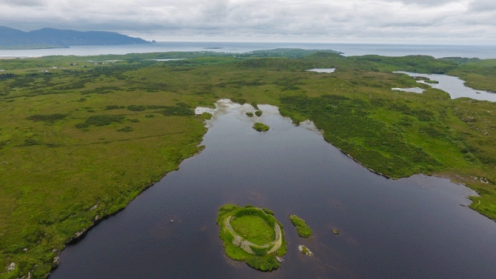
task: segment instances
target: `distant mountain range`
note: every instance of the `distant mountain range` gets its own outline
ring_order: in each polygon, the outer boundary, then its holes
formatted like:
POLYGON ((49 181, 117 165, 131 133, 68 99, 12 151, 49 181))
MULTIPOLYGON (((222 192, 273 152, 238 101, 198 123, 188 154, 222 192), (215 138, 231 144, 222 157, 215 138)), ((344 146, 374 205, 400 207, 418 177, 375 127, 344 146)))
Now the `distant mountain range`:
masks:
POLYGON ((92 31, 84 32, 69 30, 65 30, 46 28, 28 32, 0 26, 0 47, 7 48, 15 48, 24 47, 31 48, 34 46, 45 47, 63 47, 81 45, 118 45, 141 44, 147 44, 152 43, 139 38, 135 38, 113 32, 92 31))

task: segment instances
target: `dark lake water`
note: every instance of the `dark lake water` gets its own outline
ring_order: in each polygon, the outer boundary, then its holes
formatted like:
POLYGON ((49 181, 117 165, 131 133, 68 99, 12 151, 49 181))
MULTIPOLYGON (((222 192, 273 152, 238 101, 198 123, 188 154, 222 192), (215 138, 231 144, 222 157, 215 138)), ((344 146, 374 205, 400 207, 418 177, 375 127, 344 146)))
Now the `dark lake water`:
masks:
POLYGON ((296 127, 289 119, 280 117, 276 107, 261 105, 262 117, 249 118, 244 113, 252 108, 248 105, 241 107, 235 105, 219 109, 209 124, 209 130, 202 143, 206 148, 202 153, 183 162, 179 171, 169 173, 158 183, 144 192, 123 211, 96 226, 77 244, 66 248, 61 255, 61 265, 49 278, 318 278, 496 278, 496 223, 463 206, 471 203, 466 197, 474 193, 463 186, 454 184, 445 179, 419 175, 399 180, 390 180, 372 173, 358 164, 324 141, 322 135, 309 123, 296 127), (248 204, 271 209, 284 226, 289 250, 280 269, 270 273, 261 273, 250 268, 245 264, 228 259, 224 254, 215 221, 218 208, 225 203, 248 204), (315 233, 310 239, 300 239, 288 218, 291 213, 304 218, 315 233), (272 128, 266 133, 260 133, 251 128, 255 121, 263 122, 272 128), (297 251, 300 244, 308 246, 316 256, 308 258, 297 251), (332 233, 332 228, 338 228, 341 234, 337 236, 332 233))
POLYGON ((241 53, 259 50, 263 50, 281 48, 290 48, 332 50, 338 51, 343 53, 347 56, 352 56, 372 54, 387 56, 424 55, 429 55, 437 58, 446 57, 474 57, 483 59, 492 58, 496 58, 496 46, 438 45, 406 45, 384 44, 353 44, 331 43, 315 43, 295 42, 291 43, 251 42, 160 42, 155 44, 104 46, 72 46, 68 48, 50 49, 18 50, 0 50, 0 58, 5 57, 37 57, 53 55, 69 55, 86 56, 93 55, 141 53, 181 51, 206 51, 236 53, 241 53))

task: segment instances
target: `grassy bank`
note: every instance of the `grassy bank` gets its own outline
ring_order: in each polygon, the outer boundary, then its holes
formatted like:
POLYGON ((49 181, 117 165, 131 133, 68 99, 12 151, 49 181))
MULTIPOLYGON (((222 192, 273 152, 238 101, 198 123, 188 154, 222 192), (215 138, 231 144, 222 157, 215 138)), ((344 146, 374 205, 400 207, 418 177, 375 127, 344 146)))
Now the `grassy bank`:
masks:
POLYGON ((260 52, 234 57, 216 53, 175 53, 86 57, 55 57, 0 60, 0 101, 0 246, 0 278, 17 278, 31 273, 32 278, 43 278, 54 265, 54 260, 66 243, 90 227, 94 222, 125 207, 133 198, 168 172, 177 169, 181 161, 201 151, 199 144, 205 132, 203 121, 209 115, 195 116, 192 110, 197 106, 212 106, 219 98, 229 98, 243 103, 279 105, 282 114, 291 117, 296 124, 308 118, 324 131, 324 138, 357 160, 366 167, 390 177, 403 177, 418 173, 445 175, 475 189, 482 196, 473 198, 472 208, 496 220, 496 162, 495 103, 465 99, 451 100, 446 93, 417 83, 408 76, 392 74, 393 70, 445 73, 459 76, 476 88, 496 91, 493 60, 436 59, 420 56, 385 58, 376 56, 344 57, 335 53, 289 50, 274 52, 260 52), (394 92, 390 88, 422 86, 426 90, 424 94, 394 92), (308 68, 337 68, 333 74, 305 72, 308 68), (189 58, 185 60, 161 62, 152 59, 189 58), (7 274, 5 267, 16 262, 16 269, 7 274))

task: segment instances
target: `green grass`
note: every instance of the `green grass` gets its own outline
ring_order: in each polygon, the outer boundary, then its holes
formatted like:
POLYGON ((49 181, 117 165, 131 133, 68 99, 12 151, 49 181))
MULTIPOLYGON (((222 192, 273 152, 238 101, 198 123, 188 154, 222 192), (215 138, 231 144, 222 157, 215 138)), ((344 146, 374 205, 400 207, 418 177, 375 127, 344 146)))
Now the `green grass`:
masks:
POLYGON ((256 112, 255 110, 255 115, 259 117, 262 115, 262 111, 258 110, 256 112))
POLYGON ((272 241, 275 239, 275 234, 273 226, 270 226, 265 220, 258 216, 244 216, 233 219, 235 220, 230 221, 233 228, 240 236, 244 237, 251 242, 259 245, 263 245, 272 241))
POLYGON ((256 254, 254 255, 260 256, 264 256, 269 252, 272 247, 273 249, 273 246, 271 246, 267 248, 259 248, 252 246, 251 247, 252 251, 256 254))
POLYGON ((250 247, 255 254, 253 255, 246 252, 241 248, 234 246, 232 242, 234 238, 225 226, 224 221, 230 216, 235 216, 234 220, 231 220, 231 224, 234 230, 240 235, 246 234, 246 239, 256 244, 262 245, 275 240, 274 225, 276 221, 281 228, 283 227, 273 216, 272 212, 267 209, 261 209, 248 205, 244 207, 240 207, 232 204, 227 204, 222 206, 219 210, 217 218, 217 223, 220 228, 220 238, 222 239, 226 254, 232 259, 240 261, 244 261, 251 267, 261 271, 271 271, 278 268, 280 264, 275 258, 275 256, 282 256, 286 254, 287 250, 287 244, 284 238, 284 232, 282 231, 283 244, 279 250, 274 254, 265 255, 270 248, 260 248, 250 247), (271 213, 266 213, 267 210, 271 213))
MULTIPOLYGON (((160 179, 164 174, 178 168, 180 162, 203 149, 199 145, 206 130, 203 121, 211 116, 207 114, 199 116, 193 115, 196 106, 211 107, 218 99, 227 98, 243 103, 275 105, 296 123, 309 119, 324 131, 324 139, 359 161, 364 166, 384 175, 397 178, 419 173, 447 176, 470 187, 479 193, 480 197, 472 197, 472 208, 492 219, 496 219, 496 104, 468 99, 450 99, 446 93, 416 83, 415 79, 404 75, 392 74, 393 69, 429 73, 446 73, 460 77, 474 88, 496 91, 496 60, 458 59, 436 59, 424 56, 392 57, 369 56, 345 57, 335 53, 298 50, 277 50, 231 56, 219 53, 196 53, 180 52, 99 56, 91 57, 57 56, 38 58, 0 60, 0 90, 0 233, 0 278, 18 278, 31 273, 33 278, 44 277, 52 267, 53 259, 76 233, 93 225, 95 216, 107 216, 123 208, 144 189, 160 179), (422 94, 395 92, 390 88, 421 86, 427 90, 422 94), (310 68, 337 68, 332 75, 305 72, 310 68), (161 58, 189 58, 181 61, 159 62, 148 60, 161 58), (6 274, 5 269, 12 261, 18 265, 16 271, 6 274), (103 62, 108 60, 122 60, 115 63, 103 62), (97 203, 98 209, 90 210, 97 203)), ((225 251, 231 256, 246 259, 246 255, 228 246, 225 251)))
POLYGON ((296 226, 298 235, 301 237, 306 238, 310 237, 312 235, 312 231, 305 221, 299 217, 295 215, 290 215, 289 218, 293 225, 296 226))
POLYGON ((255 115, 251 112, 246 112, 246 114, 248 117, 252 117, 255 115))
POLYGON ((265 132, 269 130, 270 128, 270 127, 262 123, 258 122, 253 125, 253 129, 254 129, 260 132, 265 132))

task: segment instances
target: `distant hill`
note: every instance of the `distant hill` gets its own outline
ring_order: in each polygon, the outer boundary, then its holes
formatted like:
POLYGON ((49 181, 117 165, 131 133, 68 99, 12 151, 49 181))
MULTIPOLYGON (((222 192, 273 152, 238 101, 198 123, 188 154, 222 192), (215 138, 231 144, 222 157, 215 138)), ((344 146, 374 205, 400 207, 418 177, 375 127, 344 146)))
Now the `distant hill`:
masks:
POLYGON ((83 32, 71 30, 65 30, 46 28, 28 32, 0 26, 0 47, 37 46, 48 46, 52 47, 56 46, 63 47, 79 45, 117 45, 140 44, 147 44, 152 43, 139 38, 135 38, 113 32, 109 32, 93 31, 83 32))

